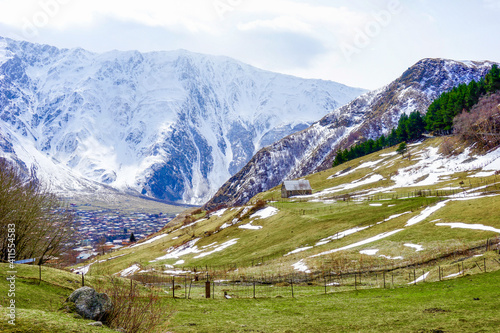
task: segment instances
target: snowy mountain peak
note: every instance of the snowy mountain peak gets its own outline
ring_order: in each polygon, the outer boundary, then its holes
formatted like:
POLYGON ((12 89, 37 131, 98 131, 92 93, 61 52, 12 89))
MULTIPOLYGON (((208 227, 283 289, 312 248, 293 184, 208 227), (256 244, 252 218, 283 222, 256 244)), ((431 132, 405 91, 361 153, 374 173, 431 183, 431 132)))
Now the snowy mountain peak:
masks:
POLYGON ((123 190, 133 190, 155 198, 188 203, 203 203, 232 175, 239 171, 259 149, 308 126, 314 121, 363 93, 363 89, 351 88, 334 82, 302 79, 260 70, 229 58, 203 55, 182 50, 166 52, 113 51, 101 54, 89 52, 80 48, 67 49, 16 41, 0 37, 0 133, 2 154, 23 162, 26 167, 36 166, 41 178, 46 180, 53 189, 65 192, 88 188, 93 190, 96 184, 104 184, 123 190))

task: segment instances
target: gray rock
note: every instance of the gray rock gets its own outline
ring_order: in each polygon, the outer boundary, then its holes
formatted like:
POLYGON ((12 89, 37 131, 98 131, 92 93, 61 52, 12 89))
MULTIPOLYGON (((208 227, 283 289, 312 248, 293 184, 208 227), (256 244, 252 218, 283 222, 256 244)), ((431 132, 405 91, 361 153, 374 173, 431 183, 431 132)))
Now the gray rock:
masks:
POLYGON ((94 326, 99 327, 103 326, 103 323, 101 321, 97 321, 92 323, 87 324, 87 326, 94 326))
POLYGON ((67 301, 75 304, 76 312, 84 318, 86 319, 99 320, 112 308, 112 303, 109 297, 104 293, 98 293, 93 289, 89 287, 83 287, 76 290, 69 296, 67 301))

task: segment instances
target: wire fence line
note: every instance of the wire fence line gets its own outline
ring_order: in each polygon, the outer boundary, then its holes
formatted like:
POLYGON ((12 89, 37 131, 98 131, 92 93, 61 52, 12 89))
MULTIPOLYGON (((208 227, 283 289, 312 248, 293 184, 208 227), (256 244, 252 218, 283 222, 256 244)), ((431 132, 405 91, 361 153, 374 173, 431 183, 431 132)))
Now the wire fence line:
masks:
POLYGON ((399 288, 431 282, 442 281, 468 275, 477 274, 500 270, 500 258, 487 258, 482 254, 477 254, 470 257, 463 257, 448 264, 440 265, 417 265, 400 268, 370 271, 328 271, 309 273, 302 272, 282 275, 261 275, 257 276, 245 275, 240 275, 236 272, 230 272, 223 274, 211 275, 207 272, 195 274, 173 275, 158 273, 137 274, 130 278, 135 281, 151 288, 160 290, 167 297, 183 299, 193 299, 250 298, 301 297, 346 291, 379 288, 399 288))

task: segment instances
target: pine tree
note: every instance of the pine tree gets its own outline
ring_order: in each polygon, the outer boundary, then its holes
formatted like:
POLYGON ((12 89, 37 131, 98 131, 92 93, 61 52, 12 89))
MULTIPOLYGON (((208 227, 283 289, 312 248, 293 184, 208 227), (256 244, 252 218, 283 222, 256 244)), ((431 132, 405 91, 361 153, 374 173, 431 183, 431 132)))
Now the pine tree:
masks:
POLYGON ((404 154, 407 150, 407 146, 406 142, 401 142, 399 146, 398 145, 397 153, 402 154, 400 155, 404 156, 404 154))
POLYGON ((136 239, 133 232, 132 232, 130 236, 130 240, 129 238, 130 243, 135 243, 136 241, 136 239))

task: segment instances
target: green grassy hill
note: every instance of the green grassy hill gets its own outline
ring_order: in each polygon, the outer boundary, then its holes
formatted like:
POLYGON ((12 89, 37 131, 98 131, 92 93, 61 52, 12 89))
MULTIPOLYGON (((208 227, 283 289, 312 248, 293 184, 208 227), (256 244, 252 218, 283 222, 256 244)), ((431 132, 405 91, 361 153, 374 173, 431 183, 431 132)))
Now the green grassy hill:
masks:
POLYGON ((434 138, 410 146, 409 153, 403 157, 390 148, 307 177, 314 191, 313 195, 281 199, 279 187, 257 195, 246 207, 235 207, 214 212, 197 211, 146 241, 94 260, 90 267, 90 274, 115 273, 137 273, 141 271, 188 270, 198 266, 197 270, 224 271, 237 268, 240 274, 289 273, 297 271, 293 265, 300 261, 310 271, 338 269, 332 262, 349 261, 352 267, 367 266, 404 266, 447 256, 451 253, 482 245, 500 235, 500 196, 500 177, 492 170, 500 153, 492 152, 480 157, 463 148, 453 156, 446 157, 438 153, 444 138, 434 138))
MULTIPOLYGON (((500 304, 496 291, 499 287, 500 259, 494 244, 500 232, 500 180, 494 169, 500 154, 493 152, 480 156, 464 148, 453 156, 445 157, 438 152, 444 138, 435 138, 410 146, 410 155, 400 156, 391 148, 307 177, 315 191, 309 196, 281 199, 279 187, 258 195, 246 206, 210 212, 192 209, 181 215, 161 232, 138 244, 97 258, 75 268, 86 273, 86 285, 100 286, 111 276, 122 276, 141 280, 141 276, 163 276, 167 285, 151 287, 159 292, 159 299, 167 315, 161 332, 352 332, 468 332, 472 331, 497 332, 500 322, 497 315, 500 304), (218 279, 215 299, 204 299, 201 285, 190 291, 191 299, 185 299, 184 283, 190 284, 191 278, 177 277, 178 290, 174 299, 168 283, 170 274, 192 276, 195 270, 203 276, 208 272, 211 280, 218 279), (246 277, 268 277, 277 275, 287 278, 282 283, 257 286, 257 299, 251 298, 251 285, 225 285, 224 280, 242 280, 246 277), (344 273, 343 285, 329 284, 333 275, 336 280, 344 273), (295 299, 291 297, 292 287, 288 278, 296 279, 295 299), (426 278, 415 285, 410 281, 423 274, 426 278), (387 289, 382 284, 382 271, 387 272, 387 289), (233 299, 223 299, 222 291, 227 291, 233 299), (243 299, 238 287, 248 294, 243 299)), ((81 275, 43 267, 42 282, 38 285, 38 266, 18 265, 16 292, 17 320, 15 328, 7 323, 8 288, 6 264, 0 264, 1 332, 107 332, 112 330, 87 326, 89 322, 59 310, 67 296, 81 284, 81 275)))

